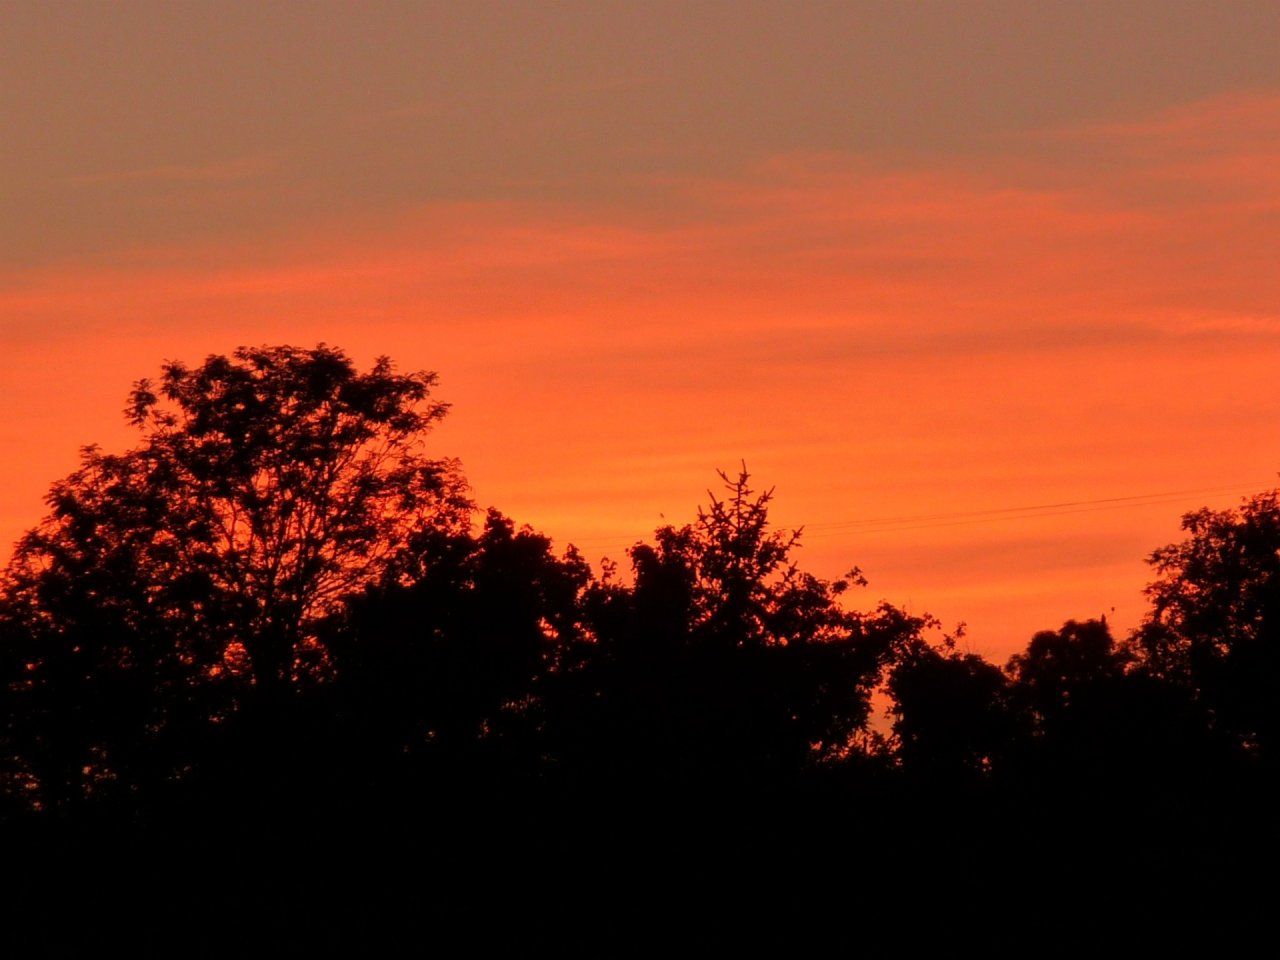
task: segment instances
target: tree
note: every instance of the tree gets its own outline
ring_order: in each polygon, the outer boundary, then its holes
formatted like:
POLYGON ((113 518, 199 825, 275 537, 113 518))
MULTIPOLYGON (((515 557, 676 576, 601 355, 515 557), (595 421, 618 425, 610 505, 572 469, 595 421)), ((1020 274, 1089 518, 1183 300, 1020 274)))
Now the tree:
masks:
POLYGON ((958 776, 985 774, 999 767, 1008 755, 1018 733, 1018 724, 1009 702, 1009 684, 1001 670, 978 655, 957 650, 955 638, 947 637, 939 648, 916 637, 900 646, 888 671, 886 690, 893 702, 893 733, 897 740, 897 753, 906 769, 931 775, 958 776))
POLYGON ((588 588, 585 601, 586 620, 593 642, 582 651, 583 663, 564 677, 577 691, 558 700, 571 713, 561 726, 571 734, 568 745, 592 761, 620 764, 642 778, 663 771, 680 778, 796 771, 815 761, 844 755, 868 721, 871 695, 893 648, 929 624, 884 604, 871 614, 848 610, 841 599, 850 586, 864 583, 857 569, 831 582, 804 572, 791 560, 801 531, 771 531, 767 515, 773 491, 754 492, 745 465, 735 477, 720 473, 727 494, 712 495, 692 525, 659 528, 653 544, 638 544, 629 551, 635 580, 629 585, 611 577, 588 588))
POLYGON ((402 758, 422 755, 470 760, 478 746, 491 748, 499 738, 513 739, 533 723, 540 683, 555 666, 559 652, 580 634, 579 595, 591 579, 591 570, 571 546, 560 558, 552 552, 550 540, 527 527, 520 528, 495 509, 490 509, 480 533, 442 536, 426 554, 430 562, 414 572, 410 582, 380 584, 353 600, 332 641, 340 672, 341 695, 370 732, 356 748, 366 756, 380 749, 402 758))
MULTIPOLYGON (((363 374, 341 350, 322 345, 310 350, 287 346, 237 349, 231 357, 214 354, 197 367, 167 362, 159 383, 141 379, 131 391, 126 416, 142 435, 140 446, 117 456, 86 446, 79 469, 50 489, 48 517, 23 537, 0 583, 0 617, 15 640, 5 649, 11 690, 22 697, 29 744, 41 740, 53 714, 82 713, 76 750, 102 758, 108 751, 92 727, 119 722, 154 733, 172 723, 174 704, 217 685, 252 694, 258 703, 280 703, 296 685, 323 675, 330 665, 315 628, 357 590, 395 576, 410 562, 417 542, 434 527, 461 528, 468 524, 470 507, 455 462, 427 457, 422 438, 447 410, 429 397, 436 378, 428 372, 398 374, 384 356, 363 374), (130 696, 105 696, 114 682, 130 688, 130 696)), ((123 740, 116 737, 115 756, 91 762, 72 757, 70 769, 101 767, 109 780, 123 740)))
POLYGON ((1268 490, 1249 499, 1239 509, 1219 511, 1204 509, 1184 515, 1181 526, 1190 536, 1154 551, 1149 560, 1158 577, 1145 589, 1153 608, 1133 638, 1145 671, 1182 687, 1200 704, 1213 728, 1248 752, 1268 756, 1275 750, 1280 689, 1280 490, 1268 490))
POLYGON ((1100 620, 1068 621, 1058 630, 1036 632, 1025 651, 1010 658, 1004 670, 1010 682, 1010 698, 1025 724, 1021 773, 1044 782, 1104 785, 1106 789, 1149 789, 1175 778, 1197 776, 1208 760, 1208 742, 1184 691, 1139 667, 1133 645, 1115 642, 1105 618, 1100 620))
POLYGON ((1040 631, 1034 635, 1025 651, 1010 658, 1006 669, 1017 688, 1019 696, 1032 712, 1038 729, 1053 729, 1074 712, 1078 714, 1087 710, 1100 691, 1120 681, 1124 676, 1130 657, 1126 650, 1115 643, 1106 620, 1067 621, 1059 631, 1040 631))

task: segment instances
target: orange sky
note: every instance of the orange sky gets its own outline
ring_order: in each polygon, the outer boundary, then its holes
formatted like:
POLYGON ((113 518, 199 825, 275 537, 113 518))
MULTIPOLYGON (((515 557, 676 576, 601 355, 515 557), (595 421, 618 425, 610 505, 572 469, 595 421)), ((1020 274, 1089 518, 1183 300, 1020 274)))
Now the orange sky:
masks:
POLYGON ((435 448, 461 457, 478 499, 598 556, 615 556, 659 523, 689 521, 718 468, 745 462, 762 486, 775 486, 777 522, 807 528, 801 563, 823 576, 862 566, 868 606, 881 597, 969 625, 969 648, 1002 659, 1042 628, 1111 611, 1122 627, 1141 616, 1146 553, 1176 537, 1179 513, 1202 505, 1225 506, 1276 482, 1280 343, 1280 72, 1271 46, 1280 18, 1253 5, 793 4, 622 5, 608 13, 572 4, 541 13, 449 4, 299 5, 254 6, 128 5, 0 6, 6 102, 19 134, 0 148, 0 450, 0 536, 7 544, 38 518, 47 484, 73 467, 80 443, 128 444, 120 413, 129 384, 168 358, 196 359, 246 343, 337 343, 365 364, 378 354, 441 374, 439 396, 454 405, 435 448))

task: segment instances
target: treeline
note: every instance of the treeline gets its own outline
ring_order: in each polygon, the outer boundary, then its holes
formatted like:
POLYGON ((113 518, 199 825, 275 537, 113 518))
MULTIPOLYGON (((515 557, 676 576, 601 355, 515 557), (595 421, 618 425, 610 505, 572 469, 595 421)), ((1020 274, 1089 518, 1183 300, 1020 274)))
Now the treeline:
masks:
POLYGON ((21 540, 0 584, 0 799, 12 861, 29 882, 11 905, 8 935, 30 947, 82 948, 116 938, 146 950, 224 953, 245 940, 274 951, 341 943, 390 948, 467 936, 472 946, 552 946, 615 954, 663 944, 816 946, 834 940, 877 953, 915 943, 1020 944, 1043 954, 1104 936, 1144 942, 1251 935, 1261 893, 1247 881, 1273 855, 1280 598, 1280 500, 1264 492, 1235 511, 1188 514, 1185 540, 1154 552, 1149 616, 1128 638, 1091 619, 1040 633, 1003 666, 967 653, 933 621, 885 604, 859 611, 860 572, 825 581, 795 566, 798 534, 769 527, 770 492, 754 492, 745 469, 730 476, 688 525, 664 527, 598 575, 579 554, 491 510, 479 524, 456 462, 427 456, 423 438, 446 409, 431 399, 432 375, 396 373, 385 359, 363 374, 338 349, 247 348, 134 385, 127 412, 142 441, 125 455, 85 448, 80 470, 51 488, 48 516, 21 540), (872 716, 876 693, 888 696, 889 717, 872 716))

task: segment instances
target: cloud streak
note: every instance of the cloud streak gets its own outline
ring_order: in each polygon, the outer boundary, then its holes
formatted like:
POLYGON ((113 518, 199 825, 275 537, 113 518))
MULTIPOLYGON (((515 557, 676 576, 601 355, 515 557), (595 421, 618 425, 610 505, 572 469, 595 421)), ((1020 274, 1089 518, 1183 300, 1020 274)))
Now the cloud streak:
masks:
POLYGON ((74 185, 100 185, 150 181, 168 183, 218 183, 258 179, 279 173, 283 160, 277 153, 239 157, 210 163, 192 164, 165 164, 149 167, 70 176, 68 182, 74 185))
MULTIPOLYGON (((389 215, 344 216, 255 237, 122 250, 106 261, 12 268, 0 277, 0 399, 11 412, 9 469, 0 479, 0 519, 10 540, 62 460, 39 452, 110 436, 124 389, 167 357, 193 358, 248 342, 338 342, 362 357, 387 352, 406 366, 438 368, 454 411, 439 440, 462 455, 482 497, 565 538, 640 533, 692 506, 716 468, 745 459, 765 482, 779 485, 780 520, 797 525, 865 515, 994 508, 1037 500, 1073 500, 1224 483, 1273 473, 1280 329, 1280 276, 1273 267, 1280 236, 1280 97, 1229 95, 1126 124, 1093 124, 1011 139, 1001 156, 939 158, 891 166, 879 158, 839 151, 783 153, 739 166, 737 174, 662 176, 646 185, 661 205, 509 201, 413 203, 389 215), (52 406, 38 384, 16 373, 55 355, 80 372, 52 406)), ((1175 534, 1176 509, 1110 519, 1088 538, 1073 535, 1071 519, 1049 518, 1009 535, 986 528, 900 532, 893 541, 819 538, 807 550, 831 574, 859 561, 892 596, 916 589, 976 604, 1009 649, 1057 618, 1095 615, 1142 574, 1139 555, 1117 575, 1119 553, 1175 534), (1002 588, 1031 599, 1000 614, 1002 588)), ((102 177, 196 188, 272 183, 284 173, 270 157, 207 165, 142 168, 102 177)))

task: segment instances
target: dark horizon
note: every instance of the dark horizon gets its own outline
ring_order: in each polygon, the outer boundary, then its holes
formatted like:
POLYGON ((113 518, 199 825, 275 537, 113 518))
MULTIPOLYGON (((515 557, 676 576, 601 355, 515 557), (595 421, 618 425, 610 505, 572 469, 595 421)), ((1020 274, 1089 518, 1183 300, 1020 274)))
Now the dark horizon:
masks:
POLYGON ((26 885, 7 906, 0 939, 55 956, 109 943, 213 956, 254 942, 271 951, 470 944, 626 953, 672 941, 722 949, 755 943, 806 951, 832 944, 875 952, 945 946, 1074 951, 1099 937, 1144 947, 1245 944, 1269 929, 1256 876, 1277 850, 1272 820, 1280 695, 1280 490, 1261 491, 1236 510, 1187 513, 1181 539, 1151 552, 1150 610, 1139 631, 1118 638, 1101 618, 1041 630, 1003 665, 968 652, 966 638, 929 616, 868 599, 860 569, 831 580, 806 573, 796 553, 801 534, 772 524, 774 494, 741 469, 722 473, 694 518, 663 526, 627 552, 628 571, 595 572, 582 556, 494 509, 479 511, 455 460, 428 454, 445 414, 432 374, 399 371, 386 359, 362 371, 339 348, 274 346, 166 364, 160 377, 136 382, 127 411, 138 441, 124 452, 84 449, 81 468, 51 486, 48 516, 27 532, 0 582, 0 831, 26 885), (1143 909, 1118 916, 1107 898, 1120 894, 1143 909), (921 884, 943 882, 942 900, 916 900, 921 884), (1005 904, 1002 917, 982 917, 984 896, 1005 904), (887 725, 875 723, 876 697, 888 699, 887 725), (559 877, 572 902, 534 876, 559 877))

